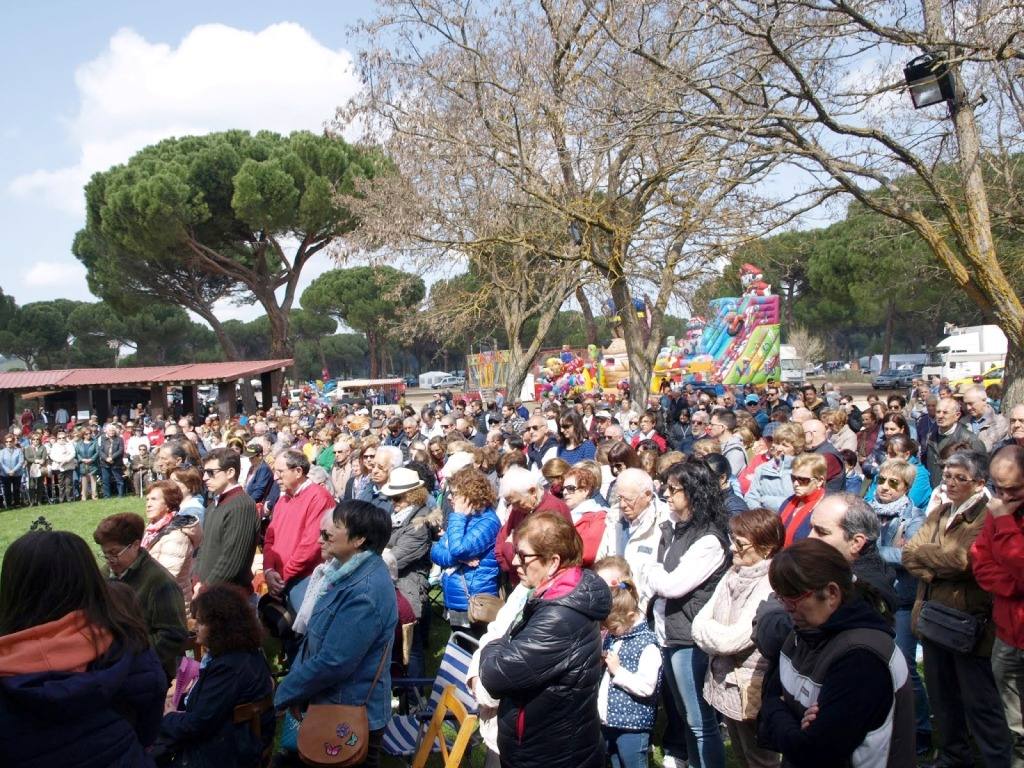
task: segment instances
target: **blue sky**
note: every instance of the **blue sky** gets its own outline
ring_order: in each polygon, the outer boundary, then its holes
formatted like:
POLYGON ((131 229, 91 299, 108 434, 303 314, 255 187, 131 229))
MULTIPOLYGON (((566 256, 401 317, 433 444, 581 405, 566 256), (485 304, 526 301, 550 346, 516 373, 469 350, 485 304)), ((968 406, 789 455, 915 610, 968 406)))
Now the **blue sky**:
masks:
MULTIPOLYGON (((193 1, 166 4, 102 1, 96 3, 74 2, 5 3, 0 14, 8 38, 0 53, 8 109, 0 129, 0 225, 5 233, 5 247, 0 253, 0 288, 21 303, 61 297, 91 301, 82 268, 69 251, 75 233, 83 224, 81 186, 91 173, 127 159, 135 150, 166 136, 233 128, 319 129, 356 85, 348 67, 355 44, 350 37, 349 25, 373 12, 373 0, 307 0, 297 3, 193 1)), ((249 319, 257 314, 252 308, 225 307, 220 315, 249 319)), ((332 265, 325 259, 313 265, 303 283, 332 265)))

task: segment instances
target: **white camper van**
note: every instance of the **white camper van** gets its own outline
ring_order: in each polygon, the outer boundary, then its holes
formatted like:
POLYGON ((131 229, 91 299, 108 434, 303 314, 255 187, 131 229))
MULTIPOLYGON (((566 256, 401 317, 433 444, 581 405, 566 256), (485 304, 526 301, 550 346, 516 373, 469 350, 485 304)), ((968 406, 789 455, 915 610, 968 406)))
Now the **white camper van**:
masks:
POLYGON ((805 384, 805 361, 798 355, 795 347, 791 345, 780 345, 781 382, 799 385, 805 384))
POLYGON ((935 375, 949 379, 979 375, 993 367, 1004 364, 1007 351, 1007 338, 999 327, 994 325, 985 325, 965 327, 946 326, 947 335, 934 349, 932 364, 925 366, 922 371, 922 376, 929 377, 935 375))

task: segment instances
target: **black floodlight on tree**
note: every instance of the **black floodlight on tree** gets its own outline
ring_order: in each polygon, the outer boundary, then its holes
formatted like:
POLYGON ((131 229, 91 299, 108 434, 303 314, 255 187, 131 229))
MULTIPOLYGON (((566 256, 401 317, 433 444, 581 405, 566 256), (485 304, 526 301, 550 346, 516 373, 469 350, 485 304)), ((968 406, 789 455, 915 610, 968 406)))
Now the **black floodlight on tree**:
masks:
POLYGON ((904 75, 915 109, 918 109, 946 101, 956 104, 956 90, 953 75, 944 59, 939 56, 926 53, 910 61, 904 68, 904 75))

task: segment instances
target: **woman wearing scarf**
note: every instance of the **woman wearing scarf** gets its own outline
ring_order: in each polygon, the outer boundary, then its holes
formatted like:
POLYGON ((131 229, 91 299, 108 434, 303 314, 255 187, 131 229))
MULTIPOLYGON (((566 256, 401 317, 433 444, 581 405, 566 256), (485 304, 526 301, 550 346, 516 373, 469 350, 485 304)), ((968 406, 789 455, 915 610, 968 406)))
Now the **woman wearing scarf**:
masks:
POLYGON ((779 509, 779 516, 786 529, 786 546, 809 536, 811 514, 826 493, 825 482, 828 467, 824 456, 816 453, 805 453, 796 457, 793 461, 790 475, 794 494, 786 500, 779 509))
POLYGON ((147 523, 141 545, 151 556, 171 574, 182 591, 187 612, 193 594, 192 571, 195 551, 202 539, 202 529, 197 517, 189 514, 178 514, 183 498, 182 492, 176 483, 171 480, 162 480, 153 483, 146 488, 145 504, 147 523))
POLYGON ((498 728, 497 743, 501 756, 501 765, 510 768, 544 765, 550 768, 604 768, 605 756, 598 709, 598 690, 602 674, 600 625, 611 609, 610 589, 595 573, 581 568, 582 542, 571 523, 556 514, 544 513, 529 516, 516 531, 514 563, 521 586, 532 592, 505 634, 480 648, 478 678, 470 673, 470 683, 477 692, 481 685, 489 695, 501 700, 497 710, 498 728))
POLYGON ((902 558, 905 543, 913 538, 924 522, 924 512, 916 508, 908 493, 917 478, 917 468, 905 460, 889 459, 880 466, 876 481, 875 494, 868 502, 879 517, 881 529, 877 547, 880 556, 896 570, 898 602, 894 616, 897 644, 906 659, 914 691, 917 747, 918 755, 930 752, 932 732, 927 694, 916 668, 917 638, 911 630, 911 615, 919 582, 903 567, 902 558))
POLYGON ((314 571, 294 626, 304 637, 296 659, 275 693, 275 707, 279 710, 295 708, 303 710, 310 704, 344 704, 356 706, 366 703, 370 734, 368 754, 362 766, 378 766, 382 734, 391 714, 391 678, 387 666, 370 691, 382 657, 389 653, 398 619, 395 592, 387 566, 380 555, 387 544, 391 531, 390 519, 386 512, 367 502, 353 500, 339 503, 335 509, 325 515, 321 532, 321 551, 325 562, 314 571))
POLYGON ((958 653, 922 637, 925 680, 935 721, 938 765, 972 765, 974 760, 968 734, 972 735, 985 766, 1010 766, 1012 740, 992 671, 990 657, 994 639, 994 626, 991 620, 992 597, 977 582, 973 574, 970 554, 971 546, 984 526, 990 497, 986 488, 988 460, 986 454, 969 451, 956 451, 946 458, 942 466, 940 502, 917 532, 905 545, 902 560, 908 572, 919 579, 912 623, 916 627, 922 604, 927 600, 976 616, 984 625, 972 653, 958 653))

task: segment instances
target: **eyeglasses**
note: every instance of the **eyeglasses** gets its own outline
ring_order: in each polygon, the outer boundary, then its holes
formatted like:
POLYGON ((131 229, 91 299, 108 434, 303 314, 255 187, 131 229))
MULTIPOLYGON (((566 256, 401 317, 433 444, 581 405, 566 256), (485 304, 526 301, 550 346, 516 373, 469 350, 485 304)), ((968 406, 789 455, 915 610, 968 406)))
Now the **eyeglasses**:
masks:
POLYGON ((789 596, 777 595, 780 601, 787 610, 794 610, 798 604, 814 594, 814 590, 808 590, 795 596, 789 596))
POLYGON ((818 478, 811 476, 802 476, 792 475, 791 478, 793 484, 795 485, 799 484, 800 485, 809 484, 818 478))
POLYGON ((320 538, 324 543, 332 541, 333 536, 330 532, 325 529, 320 529, 320 538))
POLYGON ((737 554, 741 554, 753 546, 750 542, 742 542, 735 538, 730 535, 729 540, 731 545, 735 550, 737 554))
POLYGON ((955 474, 947 472, 942 472, 942 479, 946 482, 965 483, 972 482, 972 478, 964 475, 955 474))
POLYGON ((574 493, 581 488, 577 486, 573 485, 563 485, 562 489, 564 493, 570 493, 568 494, 574 493))
POLYGON ((670 497, 676 494, 681 492, 685 493, 684 487, 667 484, 665 486, 666 498, 670 497))
POLYGON ((904 484, 903 480, 895 477, 885 477, 879 476, 879 487, 884 485, 894 490, 899 490, 904 484))
POLYGON ((115 554, 112 555, 101 550, 100 553, 101 557, 108 563, 117 561, 123 554, 136 543, 132 542, 124 547, 115 554))
POLYGON ((535 553, 531 554, 524 553, 520 550, 516 549, 515 551, 515 555, 520 561, 524 566, 528 564, 531 559, 535 559, 540 557, 540 555, 535 553))
POLYGON ((214 476, 218 473, 224 471, 223 469, 219 468, 203 468, 203 476, 209 478, 214 476))

